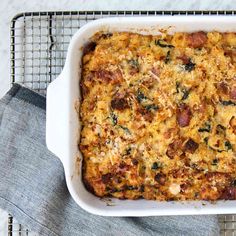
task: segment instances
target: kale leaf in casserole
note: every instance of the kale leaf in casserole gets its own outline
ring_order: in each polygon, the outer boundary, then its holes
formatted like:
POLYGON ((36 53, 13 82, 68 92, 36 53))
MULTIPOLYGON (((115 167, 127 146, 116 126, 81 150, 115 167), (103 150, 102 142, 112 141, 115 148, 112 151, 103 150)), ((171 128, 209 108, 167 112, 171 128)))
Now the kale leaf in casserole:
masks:
POLYGON ((156 36, 125 33, 106 34, 98 33, 84 49, 82 77, 81 83, 82 97, 80 112, 82 127, 80 143, 80 149, 83 155, 83 180, 88 190, 100 197, 110 196, 122 199, 135 199, 142 198, 156 200, 199 200, 236 199, 236 58, 236 33, 202 32, 188 33, 176 33, 172 35, 163 34, 156 36))

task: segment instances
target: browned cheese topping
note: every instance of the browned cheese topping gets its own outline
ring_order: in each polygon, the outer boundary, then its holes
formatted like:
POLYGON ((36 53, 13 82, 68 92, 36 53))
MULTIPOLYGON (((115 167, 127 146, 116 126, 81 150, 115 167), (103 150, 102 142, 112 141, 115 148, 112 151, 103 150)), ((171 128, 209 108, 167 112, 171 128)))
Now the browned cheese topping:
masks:
POLYGON ((163 33, 156 36, 122 32, 124 33, 97 33, 84 48, 82 75, 81 84, 82 98, 79 117, 82 122, 82 128, 79 146, 83 156, 83 181, 88 190, 100 197, 110 196, 121 199, 135 199, 142 198, 156 200, 199 200, 236 199, 236 33, 207 32, 177 33, 170 35, 163 33))

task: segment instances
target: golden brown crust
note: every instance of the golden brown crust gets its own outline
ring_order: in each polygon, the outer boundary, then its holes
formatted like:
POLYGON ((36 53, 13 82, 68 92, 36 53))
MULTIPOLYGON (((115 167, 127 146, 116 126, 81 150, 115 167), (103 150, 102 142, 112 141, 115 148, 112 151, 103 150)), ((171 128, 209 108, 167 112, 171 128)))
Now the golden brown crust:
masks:
POLYGON ((84 48, 82 80, 80 85, 83 94, 79 113, 82 123, 80 150, 83 155, 83 180, 87 189, 99 197, 110 196, 122 199, 135 199, 142 198, 156 200, 199 200, 236 199, 236 77, 236 37, 234 33, 205 32, 185 33, 177 33, 170 35, 146 36, 124 32, 111 34, 97 33, 84 48))

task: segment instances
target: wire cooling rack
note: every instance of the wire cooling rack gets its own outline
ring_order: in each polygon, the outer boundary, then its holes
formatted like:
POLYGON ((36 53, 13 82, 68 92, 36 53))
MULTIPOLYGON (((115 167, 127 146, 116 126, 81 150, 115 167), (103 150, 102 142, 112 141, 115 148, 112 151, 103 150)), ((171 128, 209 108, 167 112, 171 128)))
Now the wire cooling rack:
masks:
MULTIPOLYGON (((236 11, 149 11, 74 11, 72 12, 29 12, 16 15, 11 22, 11 79, 12 83, 16 82, 24 85, 42 94, 46 94, 46 89, 49 83, 55 79, 60 73, 63 68, 70 39, 75 32, 86 23, 96 19, 113 16, 144 16, 167 15, 235 15, 236 11)), ((229 236, 234 235, 236 236, 236 215, 219 216, 219 221, 221 229, 221 235, 229 236)), ((36 235, 15 222, 12 216, 9 215, 8 222, 8 236, 12 236, 19 235, 23 236, 28 235, 36 235)))

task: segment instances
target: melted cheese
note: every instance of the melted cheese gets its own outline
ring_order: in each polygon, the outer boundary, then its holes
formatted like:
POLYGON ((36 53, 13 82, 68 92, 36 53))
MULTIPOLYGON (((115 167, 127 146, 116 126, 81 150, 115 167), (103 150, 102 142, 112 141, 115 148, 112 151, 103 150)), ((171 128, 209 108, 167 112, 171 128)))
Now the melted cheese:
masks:
POLYGON ((232 198, 231 194, 225 195, 236 179, 236 134, 235 127, 230 122, 236 115, 236 101, 230 97, 230 91, 235 85, 236 69, 235 34, 214 32, 193 34, 179 33, 168 35, 146 36, 124 32, 109 34, 98 33, 91 39, 96 48, 85 53, 83 60, 83 66, 81 86, 83 97, 79 113, 82 123, 80 149, 83 154, 83 176, 84 182, 88 189, 98 196, 111 196, 124 199, 133 199, 142 198, 158 200, 193 200, 198 199, 211 200, 232 198), (178 119, 180 106, 190 109, 189 124, 181 126, 178 119))

